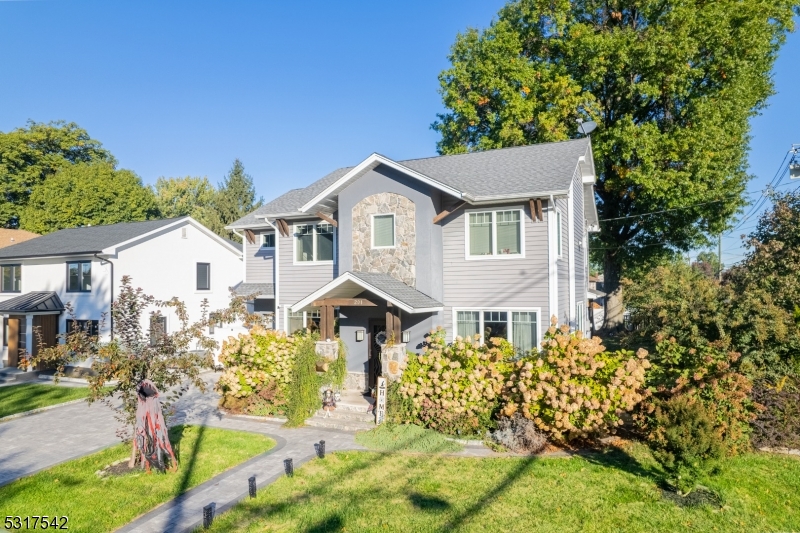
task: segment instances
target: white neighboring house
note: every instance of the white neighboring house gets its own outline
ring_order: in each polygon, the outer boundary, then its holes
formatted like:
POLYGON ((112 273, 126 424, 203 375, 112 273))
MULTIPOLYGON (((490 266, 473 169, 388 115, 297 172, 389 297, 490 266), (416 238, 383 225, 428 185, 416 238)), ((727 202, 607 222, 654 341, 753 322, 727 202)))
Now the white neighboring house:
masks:
MULTIPOLYGON (((131 276, 132 285, 161 301, 177 297, 186 304, 191 320, 199 320, 202 300, 208 299, 210 311, 226 308, 230 302, 230 289, 242 281, 243 269, 241 245, 220 237, 190 217, 64 229, 35 239, 0 249, 0 314, 3 326, 2 366, 18 366, 19 354, 37 353, 34 327, 39 326, 45 346, 56 342, 57 335, 68 330, 66 304, 70 303, 76 319, 82 327, 99 328, 100 339, 109 340, 113 334, 113 324, 110 318, 110 305, 119 292, 122 276, 131 276), (101 327, 101 318, 105 312, 106 318, 101 327)), ((242 330, 238 324, 213 328, 208 334, 219 342, 242 330)), ((162 326, 169 332, 179 327, 177 317, 168 309, 162 309, 162 326)), ((150 313, 142 318, 145 331, 150 327, 150 313)))

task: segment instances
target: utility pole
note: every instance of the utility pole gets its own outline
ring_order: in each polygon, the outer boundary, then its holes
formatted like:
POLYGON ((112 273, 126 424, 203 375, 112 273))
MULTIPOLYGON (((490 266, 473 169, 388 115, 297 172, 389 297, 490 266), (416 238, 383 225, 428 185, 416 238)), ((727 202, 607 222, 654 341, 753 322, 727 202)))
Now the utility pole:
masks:
POLYGON ((722 253, 721 232, 718 236, 718 278, 720 282, 722 279, 722 271, 723 267, 722 262, 722 253))

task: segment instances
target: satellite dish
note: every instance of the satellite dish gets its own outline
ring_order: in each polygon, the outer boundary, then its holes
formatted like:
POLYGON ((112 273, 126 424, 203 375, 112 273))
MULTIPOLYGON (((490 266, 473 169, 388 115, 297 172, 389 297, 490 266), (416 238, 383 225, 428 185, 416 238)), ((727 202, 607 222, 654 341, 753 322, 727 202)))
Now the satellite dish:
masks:
POLYGON ((586 121, 588 122, 579 121, 579 126, 578 128, 579 132, 585 135, 588 135, 597 128, 597 123, 593 121, 586 121))

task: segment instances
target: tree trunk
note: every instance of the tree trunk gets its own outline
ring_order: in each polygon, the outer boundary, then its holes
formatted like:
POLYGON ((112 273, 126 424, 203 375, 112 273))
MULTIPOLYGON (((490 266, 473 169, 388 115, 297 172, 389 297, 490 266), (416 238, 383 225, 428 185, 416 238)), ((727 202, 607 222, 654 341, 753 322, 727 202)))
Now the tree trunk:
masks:
POLYGON ((136 459, 136 453, 137 451, 135 433, 135 425, 134 427, 134 431, 133 431, 131 455, 129 460, 128 467, 131 469, 133 469, 135 465, 136 459))
POLYGON ((610 253, 606 252, 604 264, 604 291, 607 295, 605 305, 604 323, 601 329, 603 334, 607 334, 617 332, 622 329, 624 320, 624 309, 622 290, 620 283, 621 277, 621 267, 616 257, 610 253))

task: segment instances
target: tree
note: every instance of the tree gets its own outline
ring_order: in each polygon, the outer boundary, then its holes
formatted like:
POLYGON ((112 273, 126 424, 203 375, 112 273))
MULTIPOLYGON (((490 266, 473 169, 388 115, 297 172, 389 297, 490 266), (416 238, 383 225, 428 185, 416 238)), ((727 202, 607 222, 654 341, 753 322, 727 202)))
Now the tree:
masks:
POLYGON ((709 251, 705 251, 698 254, 696 260, 692 265, 693 268, 699 269, 702 273, 708 277, 718 277, 723 267, 722 263, 721 263, 717 254, 709 251))
POLYGON ((2 197, 0 201, 0 225, 15 228, 20 226, 22 213, 33 190, 62 168, 79 163, 104 162, 112 165, 116 163, 112 155, 102 147, 101 143, 91 138, 86 131, 76 124, 59 121, 46 124, 29 121, 26 127, 13 130, 7 133, 0 132, 0 182, 3 188, 2 197))
POLYGON ((190 216, 221 236, 227 236, 228 232, 224 227, 216 208, 217 191, 206 177, 192 177, 188 176, 181 178, 158 178, 154 188, 157 207, 161 217, 166 218, 172 218, 184 216, 190 216))
POLYGON ((33 189, 27 205, 22 212, 21 228, 43 234, 80 225, 101 225, 145 220, 157 217, 158 213, 153 192, 143 185, 141 179, 130 170, 116 170, 110 162, 80 163, 64 166, 33 189))
MULTIPOLYGON (((229 173, 219 185, 215 205, 223 226, 230 224, 249 213, 263 204, 263 198, 257 199, 252 177, 245 173, 243 163, 236 158, 229 173)), ((224 237, 238 241, 242 240, 231 231, 225 231, 224 237)))
POLYGON ((506 5, 486 31, 471 29, 457 37, 449 58, 453 66, 440 74, 441 95, 448 110, 431 126, 441 134, 438 150, 446 154, 563 140, 578 136, 576 119, 593 119, 600 124, 592 139, 598 176, 597 191, 602 232, 593 241, 593 256, 604 263, 606 288, 612 293, 608 319, 614 327, 621 318, 619 282, 623 271, 631 271, 678 251, 708 243, 708 236, 719 234, 744 202, 750 118, 763 108, 773 89, 770 71, 787 32, 793 29, 794 0, 721 0, 713 2, 661 0, 515 0, 506 5))

